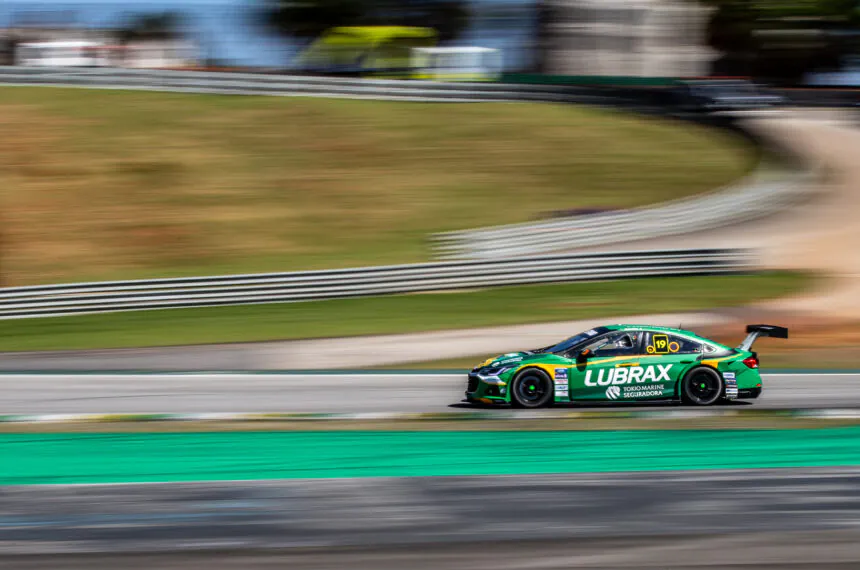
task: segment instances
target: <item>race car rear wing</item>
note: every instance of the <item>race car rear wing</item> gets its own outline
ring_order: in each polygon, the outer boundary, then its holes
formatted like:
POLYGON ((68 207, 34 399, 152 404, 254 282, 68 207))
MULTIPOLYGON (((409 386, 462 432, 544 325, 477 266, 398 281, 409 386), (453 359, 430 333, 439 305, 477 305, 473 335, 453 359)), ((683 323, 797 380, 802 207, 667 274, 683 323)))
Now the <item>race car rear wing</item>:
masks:
POLYGON ((758 337, 768 337, 788 339, 788 329, 783 327, 771 325, 761 325, 747 325, 746 332, 749 334, 737 349, 744 351, 749 351, 758 337))

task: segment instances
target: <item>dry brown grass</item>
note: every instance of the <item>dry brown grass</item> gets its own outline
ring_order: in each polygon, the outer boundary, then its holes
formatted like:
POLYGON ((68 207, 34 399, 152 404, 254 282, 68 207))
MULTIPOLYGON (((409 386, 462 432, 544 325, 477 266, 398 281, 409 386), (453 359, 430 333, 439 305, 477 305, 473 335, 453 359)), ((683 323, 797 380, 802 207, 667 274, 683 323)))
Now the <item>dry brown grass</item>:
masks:
POLYGON ((36 88, 0 89, 0 194, 2 201, 2 277, 4 286, 75 280, 249 271, 268 271, 424 260, 430 256, 426 235, 437 231, 534 219, 551 211, 577 207, 629 207, 706 191, 740 176, 750 165, 749 149, 732 139, 703 130, 568 106, 503 104, 443 105, 289 98, 228 97, 36 88))

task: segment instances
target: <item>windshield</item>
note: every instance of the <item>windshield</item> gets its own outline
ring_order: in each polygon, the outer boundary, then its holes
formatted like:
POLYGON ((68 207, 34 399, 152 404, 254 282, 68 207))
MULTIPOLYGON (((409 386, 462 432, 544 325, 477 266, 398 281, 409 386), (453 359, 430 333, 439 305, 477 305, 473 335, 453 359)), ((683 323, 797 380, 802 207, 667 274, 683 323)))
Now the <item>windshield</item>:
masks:
POLYGON ((540 352, 549 353, 555 353, 555 354, 567 352, 577 346, 585 343, 598 336, 609 332, 609 329, 605 327, 597 327, 569 338, 553 346, 544 349, 540 352))

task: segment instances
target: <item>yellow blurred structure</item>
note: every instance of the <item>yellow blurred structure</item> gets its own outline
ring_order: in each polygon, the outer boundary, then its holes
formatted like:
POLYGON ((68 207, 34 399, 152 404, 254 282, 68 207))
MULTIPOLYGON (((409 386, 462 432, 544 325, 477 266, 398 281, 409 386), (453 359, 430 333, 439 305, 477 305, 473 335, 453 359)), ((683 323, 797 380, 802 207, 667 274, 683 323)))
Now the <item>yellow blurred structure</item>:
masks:
POLYGON ((431 28, 400 26, 357 26, 355 27, 335 27, 327 31, 296 59, 295 65, 304 70, 334 73, 347 73, 378 77, 407 78, 411 76, 411 60, 413 48, 431 47, 436 45, 437 37, 436 31, 431 28))

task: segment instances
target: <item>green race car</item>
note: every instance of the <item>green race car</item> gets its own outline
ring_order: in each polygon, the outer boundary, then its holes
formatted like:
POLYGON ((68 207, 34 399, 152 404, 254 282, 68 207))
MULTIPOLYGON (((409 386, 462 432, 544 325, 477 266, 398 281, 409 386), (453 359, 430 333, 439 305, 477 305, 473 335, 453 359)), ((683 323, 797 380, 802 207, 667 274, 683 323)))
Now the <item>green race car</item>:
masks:
POLYGON ((629 325, 613 325, 591 329, 552 346, 530 351, 505 354, 488 360, 473 369, 468 376, 466 400, 473 403, 506 404, 521 408, 537 408, 556 403, 581 402, 625 402, 668 400, 703 406, 739 398, 757 398, 763 390, 757 354, 751 351, 753 343, 760 336, 788 338, 787 328, 770 325, 747 325, 748 335, 738 348, 730 348, 685 330, 651 326, 629 325))

